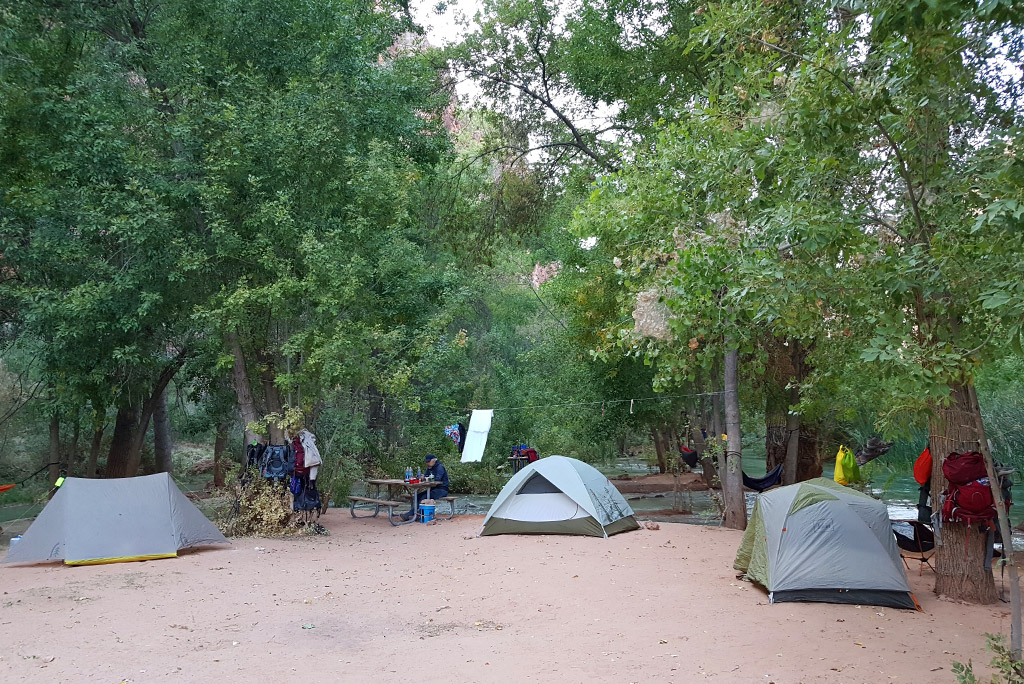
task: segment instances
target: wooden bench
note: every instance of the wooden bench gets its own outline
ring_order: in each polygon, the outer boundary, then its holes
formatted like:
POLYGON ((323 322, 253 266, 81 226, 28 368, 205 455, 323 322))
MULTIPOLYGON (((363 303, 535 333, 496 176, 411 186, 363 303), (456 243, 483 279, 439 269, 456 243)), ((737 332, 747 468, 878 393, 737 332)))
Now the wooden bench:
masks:
MULTIPOLYGON (((444 520, 452 520, 455 514, 455 509, 454 504, 458 497, 456 496, 446 496, 444 497, 438 497, 433 500, 437 501, 439 500, 448 502, 450 506, 449 516, 444 520)), ((407 494, 399 497, 407 501, 411 500, 411 496, 407 494)))
POLYGON ((458 497, 454 496, 445 496, 438 499, 448 502, 450 506, 450 513, 446 520, 450 520, 454 517, 455 513, 455 502, 458 497))
MULTIPOLYGON (((400 501, 396 501, 357 496, 349 496, 350 504, 350 513, 353 518, 363 518, 376 517, 380 511, 385 506, 388 510, 388 520, 394 527, 402 523, 395 523, 394 507, 403 506, 407 505, 400 501), (373 504, 373 511, 372 515, 362 516, 357 516, 355 512, 357 504, 373 504)), ((358 510, 368 510, 363 507, 358 510)))

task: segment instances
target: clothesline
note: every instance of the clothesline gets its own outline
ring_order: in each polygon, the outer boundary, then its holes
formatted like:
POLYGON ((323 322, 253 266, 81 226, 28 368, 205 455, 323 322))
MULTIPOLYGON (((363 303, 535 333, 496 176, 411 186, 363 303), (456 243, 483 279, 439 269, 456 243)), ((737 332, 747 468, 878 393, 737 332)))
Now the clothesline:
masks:
MULTIPOLYGON (((543 408, 555 408, 575 406, 592 406, 622 403, 636 403, 646 401, 657 401, 669 399, 720 396, 736 390, 721 391, 679 395, 666 395, 654 397, 627 399, 616 399, 585 402, 575 402, 554 404, 538 405, 530 405, 514 407, 503 407, 491 409, 493 411, 506 411, 521 410, 543 408)), ((462 409, 454 409, 452 410, 473 411, 472 407, 462 409)))

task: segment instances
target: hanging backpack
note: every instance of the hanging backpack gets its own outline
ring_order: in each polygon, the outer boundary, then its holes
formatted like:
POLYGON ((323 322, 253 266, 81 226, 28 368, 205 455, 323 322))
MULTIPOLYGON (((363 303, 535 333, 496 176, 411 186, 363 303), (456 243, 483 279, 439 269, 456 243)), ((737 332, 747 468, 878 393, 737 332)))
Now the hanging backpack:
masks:
POLYGON ((245 469, 261 467, 262 457, 266 448, 265 444, 258 442, 248 445, 246 449, 246 460, 245 469))
POLYGON ((925 447, 915 462, 913 468, 913 473, 915 481, 921 485, 925 485, 930 481, 932 470, 932 458, 929 447, 925 447))
POLYGON ((942 518, 944 522, 959 522, 970 525, 988 522, 996 519, 997 515, 993 496, 988 478, 981 478, 962 484, 951 483, 945 494, 942 510, 942 518))
POLYGON ((952 484, 966 484, 987 477, 986 465, 982 454, 976 451, 961 453, 950 453, 943 462, 942 468, 945 478, 952 484))
POLYGON ((289 445, 268 445, 263 456, 263 462, 260 470, 262 477, 267 479, 282 480, 292 475, 294 468, 294 463, 292 451, 289 445))

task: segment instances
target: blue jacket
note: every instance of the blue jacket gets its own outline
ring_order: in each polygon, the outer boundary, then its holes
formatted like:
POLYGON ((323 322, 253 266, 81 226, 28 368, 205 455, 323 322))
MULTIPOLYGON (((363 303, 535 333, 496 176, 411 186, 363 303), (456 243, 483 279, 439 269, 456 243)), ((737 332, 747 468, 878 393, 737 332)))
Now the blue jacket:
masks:
POLYGON ((445 467, 438 461, 436 461, 433 467, 427 469, 425 475, 433 475, 435 482, 439 483, 439 487, 448 490, 449 488, 449 478, 445 467))

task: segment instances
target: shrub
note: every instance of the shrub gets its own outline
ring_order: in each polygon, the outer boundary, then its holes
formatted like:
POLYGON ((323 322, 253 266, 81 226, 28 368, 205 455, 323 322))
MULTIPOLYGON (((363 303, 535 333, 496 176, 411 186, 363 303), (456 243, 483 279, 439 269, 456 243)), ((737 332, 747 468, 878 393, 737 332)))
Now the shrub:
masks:
POLYGON ((227 536, 277 536, 292 531, 288 526, 292 513, 287 486, 283 483, 278 483, 262 478, 255 469, 251 469, 244 482, 238 478, 238 469, 234 468, 227 476, 227 506, 215 516, 215 522, 227 536))
MULTIPOLYGON (((994 654, 990 664, 995 671, 990 680, 991 684, 1024 684, 1024 662, 1013 659, 1013 653, 1007 645, 1005 635, 986 634, 986 649, 994 654)), ((959 684, 981 684, 982 680, 976 679, 971 661, 965 665, 958 662, 953 662, 953 672, 959 684)))

